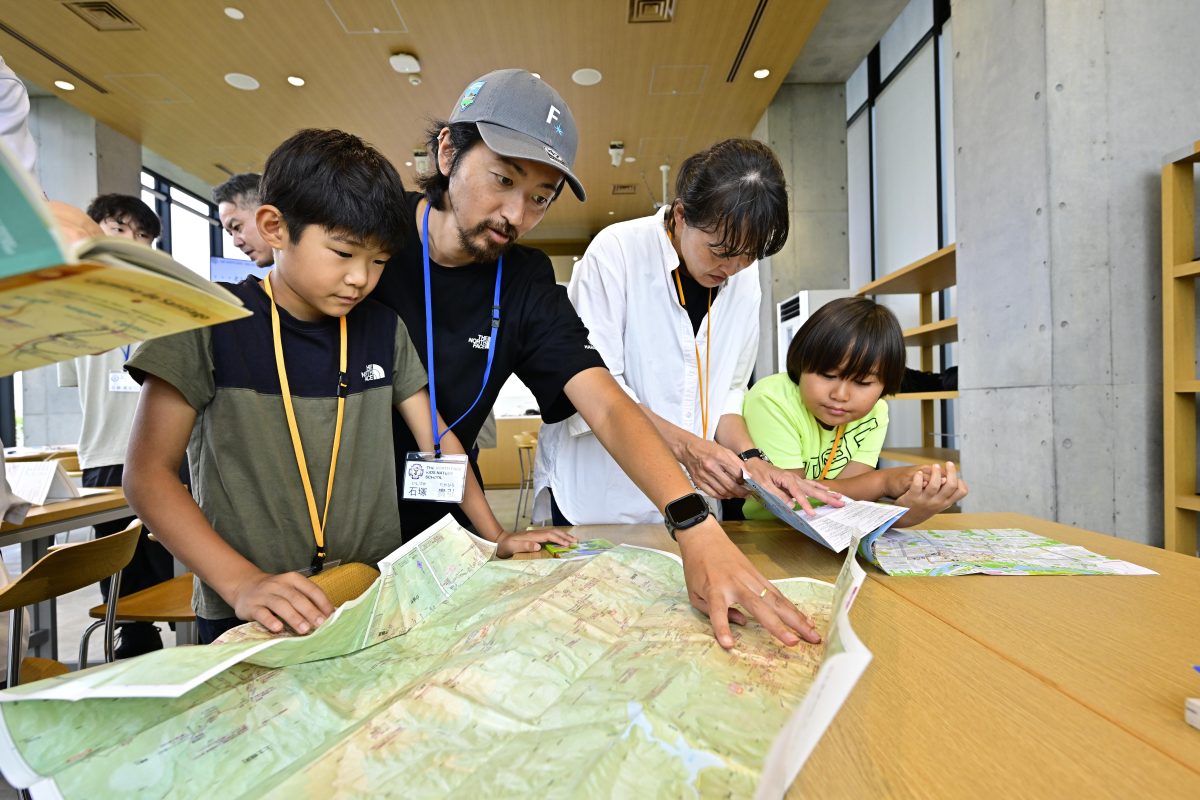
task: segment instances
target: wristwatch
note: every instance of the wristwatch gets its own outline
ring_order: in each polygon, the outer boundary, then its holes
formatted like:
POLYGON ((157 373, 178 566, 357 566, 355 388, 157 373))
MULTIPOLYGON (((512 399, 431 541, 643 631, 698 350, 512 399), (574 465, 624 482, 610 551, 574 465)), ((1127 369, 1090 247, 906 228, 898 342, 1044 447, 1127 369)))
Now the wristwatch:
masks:
POLYGON ((739 453, 739 458, 743 461, 747 461, 753 458, 758 458, 768 464, 772 463, 766 454, 760 449, 756 448, 752 448, 739 453))
POLYGON ((703 495, 694 492, 677 499, 667 504, 664 510, 664 522, 672 539, 677 541, 676 532, 694 527, 709 517, 711 513, 709 506, 703 495))

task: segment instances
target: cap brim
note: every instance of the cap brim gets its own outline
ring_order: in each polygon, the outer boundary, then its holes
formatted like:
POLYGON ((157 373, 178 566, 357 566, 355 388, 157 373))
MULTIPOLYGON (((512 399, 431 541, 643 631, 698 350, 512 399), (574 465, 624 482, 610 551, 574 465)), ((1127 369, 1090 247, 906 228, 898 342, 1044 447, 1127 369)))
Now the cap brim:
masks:
POLYGON ((545 164, 560 171, 576 196, 581 202, 586 200, 586 194, 580 182, 567 165, 551 156, 547 145, 527 135, 505 127, 486 122, 476 123, 485 144, 496 153, 505 157, 525 159, 545 164))

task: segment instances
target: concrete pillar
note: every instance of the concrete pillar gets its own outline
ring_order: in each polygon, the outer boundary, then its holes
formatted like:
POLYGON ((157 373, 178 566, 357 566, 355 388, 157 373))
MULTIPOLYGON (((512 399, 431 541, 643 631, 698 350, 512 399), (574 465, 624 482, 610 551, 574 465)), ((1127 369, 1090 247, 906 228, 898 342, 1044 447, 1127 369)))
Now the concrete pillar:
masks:
POLYGON ((763 306, 760 317, 761 334, 756 378, 775 373, 775 303, 802 289, 836 289, 848 287, 848 263, 846 167, 846 117, 844 85, 838 84, 783 84, 752 136, 771 146, 780 160, 789 187, 790 235, 783 249, 760 266, 760 277, 763 282, 763 306))
POLYGON ((972 488, 965 509, 1020 511, 1153 544, 1162 542, 1160 232, 1159 173, 1163 155, 1200 138, 1200 49, 1200 16, 1190 0, 1030 0, 1018 3, 982 0, 955 4, 953 68, 962 462, 972 488))
MULTIPOLYGON (((30 126, 39 149, 38 178, 48 197, 83 208, 97 195, 107 193, 140 194, 141 149, 139 144, 56 98, 32 98, 30 126)), ((58 444, 77 442, 82 418, 76 388, 58 388, 55 365, 21 372, 23 442, 28 445, 58 444)))

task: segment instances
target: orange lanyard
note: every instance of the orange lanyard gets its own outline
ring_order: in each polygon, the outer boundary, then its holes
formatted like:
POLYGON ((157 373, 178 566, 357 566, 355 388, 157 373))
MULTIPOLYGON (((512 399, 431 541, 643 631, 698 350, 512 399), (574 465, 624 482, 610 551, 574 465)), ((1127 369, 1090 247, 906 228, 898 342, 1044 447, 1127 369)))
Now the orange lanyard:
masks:
POLYGON ((325 533, 344 418, 347 360, 347 324, 345 315, 340 319, 339 378, 336 423, 323 514, 319 517, 296 419, 283 356, 279 314, 274 299, 271 284, 272 271, 263 281, 264 290, 271 300, 271 317, 274 352, 281 392, 297 465, 303 485, 316 547, 312 567, 315 573, 320 571, 326 558, 325 533))
POLYGON ((824 480, 830 468, 836 457, 839 445, 845 429, 845 424, 838 426, 835 431, 835 437, 831 449, 831 451, 817 480, 824 480))
MULTIPOLYGON (((706 376, 710 376, 712 288, 708 289, 708 312, 706 316, 706 349, 703 369, 701 371, 698 344, 694 343, 696 359, 703 433, 703 438, 707 439, 708 417, 708 395, 706 389, 706 376)), ((686 310, 686 301, 678 271, 673 272, 681 304, 686 310)), ((687 268, 680 262, 679 269, 687 268)), ((668 231, 669 239, 672 234, 668 231)))

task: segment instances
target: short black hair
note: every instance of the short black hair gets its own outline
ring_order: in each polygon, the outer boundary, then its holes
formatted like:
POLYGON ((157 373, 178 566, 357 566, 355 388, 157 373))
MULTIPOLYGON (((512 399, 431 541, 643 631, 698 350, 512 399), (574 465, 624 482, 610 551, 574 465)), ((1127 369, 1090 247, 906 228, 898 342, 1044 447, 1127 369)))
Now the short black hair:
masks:
POLYGON ((749 255, 757 259, 777 253, 786 242, 789 230, 789 216, 786 183, 780 163, 769 147, 755 140, 734 138, 722 141, 687 158, 680 167, 676 177, 675 196, 668 214, 668 225, 673 229, 672 212, 675 204, 681 204, 684 219, 688 226, 713 233, 719 237, 714 252, 725 258, 749 255))
POLYGON ((245 208, 255 208, 260 205, 260 187, 261 175, 257 173, 242 173, 233 176, 223 183, 213 189, 213 199, 215 203, 230 202, 237 206, 245 208))
POLYGON ((89 205, 85 213, 98 224, 106 219, 130 223, 152 239, 157 239, 161 232, 161 221, 153 210, 139 198, 129 195, 112 193, 98 196, 89 205))
POLYGON ((261 204, 278 207, 292 240, 299 240, 307 226, 315 225, 371 243, 392 254, 400 253, 407 239, 407 218, 403 184, 395 168, 380 152, 357 136, 338 130, 305 129, 299 131, 276 148, 267 159, 261 182, 261 204))
POLYGON ((790 343, 786 360, 788 377, 798 385, 802 373, 835 374, 854 380, 862 380, 875 373, 883 384, 883 394, 892 395, 899 391, 904 374, 906 356, 902 330, 894 314, 887 308, 866 297, 852 297, 833 300, 820 308, 803 324, 790 343))
MULTIPOLYGON (((446 210, 445 199, 448 190, 450 177, 455 172, 462 157, 483 140, 476 124, 472 122, 456 122, 452 123, 435 119, 425 131, 426 145, 430 160, 430 169, 417 177, 418 185, 431 207, 442 211, 446 210), (449 171, 446 175, 441 173, 438 161, 439 137, 442 130, 448 128, 450 145, 453 154, 449 171)), ((558 199, 566 180, 559 182, 551 202, 558 199)))

